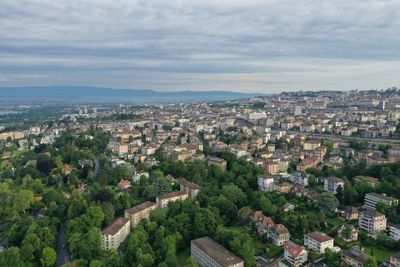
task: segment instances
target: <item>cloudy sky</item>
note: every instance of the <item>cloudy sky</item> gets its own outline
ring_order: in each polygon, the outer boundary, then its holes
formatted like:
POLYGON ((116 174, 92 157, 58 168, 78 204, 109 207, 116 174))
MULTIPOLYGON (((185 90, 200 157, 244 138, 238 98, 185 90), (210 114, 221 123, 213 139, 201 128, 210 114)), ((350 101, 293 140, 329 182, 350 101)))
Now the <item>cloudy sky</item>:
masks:
POLYGON ((400 85, 400 0, 394 0, 300 0, 158 0, 0 0, 0 86, 45 85, 82 85, 174 91, 179 90, 224 90, 248 92, 276 92, 284 90, 349 89, 383 88, 400 85))

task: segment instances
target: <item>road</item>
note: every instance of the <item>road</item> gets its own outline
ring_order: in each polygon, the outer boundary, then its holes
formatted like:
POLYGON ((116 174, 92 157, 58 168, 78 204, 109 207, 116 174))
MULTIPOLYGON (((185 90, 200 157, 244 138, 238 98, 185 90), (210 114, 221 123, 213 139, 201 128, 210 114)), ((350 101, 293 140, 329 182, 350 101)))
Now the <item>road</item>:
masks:
POLYGON ((64 226, 63 223, 60 227, 57 239, 57 257, 56 266, 59 267, 69 262, 70 258, 68 250, 66 244, 66 240, 64 232, 64 226))
POLYGON ((96 156, 95 165, 94 173, 94 177, 98 177, 98 176, 100 172, 100 163, 99 156, 96 156))
POLYGON ((287 133, 294 134, 300 134, 308 136, 315 138, 326 139, 333 139, 337 138, 338 139, 351 140, 364 141, 379 144, 400 144, 400 140, 389 139, 375 138, 377 139, 371 138, 355 137, 351 137, 339 135, 327 134, 307 133, 296 131, 288 130, 290 131, 286 131, 287 133))

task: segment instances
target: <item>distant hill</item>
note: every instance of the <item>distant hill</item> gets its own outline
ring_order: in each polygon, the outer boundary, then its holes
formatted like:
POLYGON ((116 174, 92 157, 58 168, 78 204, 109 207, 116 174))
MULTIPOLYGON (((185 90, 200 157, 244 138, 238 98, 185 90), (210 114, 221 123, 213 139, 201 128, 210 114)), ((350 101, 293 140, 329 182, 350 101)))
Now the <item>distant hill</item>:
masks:
POLYGON ((117 89, 97 87, 75 86, 59 86, 41 87, 0 87, 0 101, 23 102, 90 102, 113 103, 161 103, 184 102, 217 101, 231 100, 258 96, 263 94, 249 93, 240 93, 225 91, 187 91, 165 92, 161 92, 150 90, 117 89))

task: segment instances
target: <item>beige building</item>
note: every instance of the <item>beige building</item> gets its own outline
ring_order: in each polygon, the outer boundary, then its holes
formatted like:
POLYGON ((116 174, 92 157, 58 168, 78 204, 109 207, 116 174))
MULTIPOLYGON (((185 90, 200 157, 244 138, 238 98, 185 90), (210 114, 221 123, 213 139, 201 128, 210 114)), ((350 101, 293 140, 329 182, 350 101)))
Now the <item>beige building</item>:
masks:
POLYGON ((207 163, 210 167, 210 165, 214 165, 219 167, 223 170, 226 170, 227 166, 227 162, 223 159, 216 157, 209 157, 211 156, 207 157, 207 163))
POLYGON ((156 202, 158 206, 159 207, 163 208, 167 207, 167 206, 169 202, 179 201, 186 200, 184 199, 188 198, 189 194, 183 191, 179 191, 175 192, 169 193, 159 196, 156 197, 156 202))
POLYGON ((234 254, 209 237, 203 237, 191 241, 191 255, 196 263, 201 267, 244 267, 244 263, 242 259, 238 257, 234 254))
POLYGON ((182 179, 180 182, 180 191, 182 191, 188 193, 191 198, 193 199, 197 196, 201 189, 201 186, 200 186, 185 179, 182 179))
POLYGON ((387 220, 384 214, 383 214, 372 209, 366 209, 360 213, 359 218, 358 224, 360 228, 370 232, 368 233, 374 236, 383 231, 386 229, 387 220))
POLYGON ((124 216, 125 218, 129 219, 131 223, 131 227, 134 228, 137 226, 142 219, 148 219, 150 215, 151 212, 157 208, 157 204, 153 202, 147 201, 146 202, 126 210, 125 209, 124 216))
POLYGON ((24 138, 24 134, 23 132, 13 131, 12 132, 8 132, 0 133, 0 140, 8 140, 6 139, 11 138, 13 140, 21 139, 24 138))
POLYGON ((102 231, 102 248, 105 250, 118 249, 118 248, 122 242, 123 243, 130 232, 130 220, 125 218, 119 218, 116 220, 110 225, 102 231))
POLYGON ((315 231, 307 234, 304 237, 304 246, 318 253, 324 253, 327 248, 332 249, 334 245, 334 238, 330 237, 323 233, 315 231))

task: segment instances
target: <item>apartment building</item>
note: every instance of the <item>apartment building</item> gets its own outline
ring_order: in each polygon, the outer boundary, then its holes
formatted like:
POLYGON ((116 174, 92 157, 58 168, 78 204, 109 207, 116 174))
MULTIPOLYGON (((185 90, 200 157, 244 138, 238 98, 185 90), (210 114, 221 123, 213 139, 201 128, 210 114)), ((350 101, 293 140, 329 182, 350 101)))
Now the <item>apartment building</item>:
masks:
POLYGON ((180 191, 186 192, 189 196, 193 199, 197 196, 201 189, 201 186, 200 186, 185 179, 181 179, 180 184, 180 191))
POLYGON ((368 193, 365 195, 364 202, 364 208, 375 209, 377 204, 380 203, 382 203, 389 206, 396 205, 398 204, 398 199, 393 198, 385 195, 372 192, 373 193, 368 193))
POLYGON ((223 170, 226 170, 227 166, 227 162, 223 159, 216 157, 209 156, 208 158, 207 156, 207 163, 210 167, 210 165, 214 165, 219 167, 223 170))
POLYGON ((321 232, 316 231, 306 234, 304 237, 304 246, 318 253, 324 253, 327 248, 332 249, 334 245, 334 239, 321 232))
POLYGON ((359 216, 358 226, 362 229, 368 231, 370 235, 374 236, 380 232, 385 230, 386 228, 387 219, 386 219, 385 215, 373 209, 367 209, 363 211, 362 211, 359 216))
POLYGON ((129 219, 131 223, 131 227, 134 228, 137 226, 142 219, 148 219, 150 215, 151 212, 157 208, 157 204, 153 202, 147 201, 146 202, 126 210, 125 209, 124 216, 125 218, 129 219))
POLYGON ((380 183, 379 179, 372 177, 368 176, 364 176, 360 175, 354 178, 355 183, 364 182, 368 183, 370 186, 375 187, 379 185, 380 183))
POLYGON ((275 177, 266 175, 264 176, 258 176, 257 181, 259 190, 263 192, 270 192, 275 190, 274 178, 275 177))
POLYGON ((288 242, 290 238, 290 234, 286 227, 282 224, 274 224, 267 232, 267 237, 271 239, 272 243, 276 246, 282 246, 288 242))
POLYGON ((324 189, 329 192, 336 195, 338 187, 341 186, 342 189, 344 189, 344 181, 338 177, 332 176, 324 179, 324 189))
POLYGON ((396 241, 399 241, 400 239, 400 225, 390 225, 388 226, 389 232, 389 236, 396 241))
POLYGON ((280 266, 297 267, 299 267, 303 265, 308 259, 308 253, 305 247, 296 245, 296 244, 289 242, 285 244, 284 249, 284 260, 280 262, 280 266))
POLYGON ((156 202, 158 206, 159 207, 163 208, 167 207, 167 206, 169 202, 180 201, 184 200, 189 197, 188 193, 187 193, 183 191, 177 191, 175 192, 169 193, 159 196, 156 197, 156 202))
POLYGON ((196 263, 201 267, 244 267, 244 261, 231 252, 209 237, 203 237, 191 241, 191 255, 196 263))
POLYGON ((102 231, 102 248, 105 250, 118 249, 118 248, 122 242, 123 243, 130 232, 130 220, 125 218, 118 218, 110 225, 102 231))
POLYGON ((279 166, 279 162, 270 160, 269 160, 264 163, 264 165, 265 169, 268 174, 277 174, 280 170, 279 166))
POLYGON ((304 186, 308 186, 308 178, 306 174, 301 172, 294 172, 289 176, 289 180, 296 184, 298 184, 304 186))
POLYGON ((352 247, 352 248, 345 250, 342 251, 341 259, 342 263, 346 264, 346 266, 361 267, 363 267, 366 262, 368 261, 369 257, 367 254, 365 254, 361 248, 357 246, 352 247))

